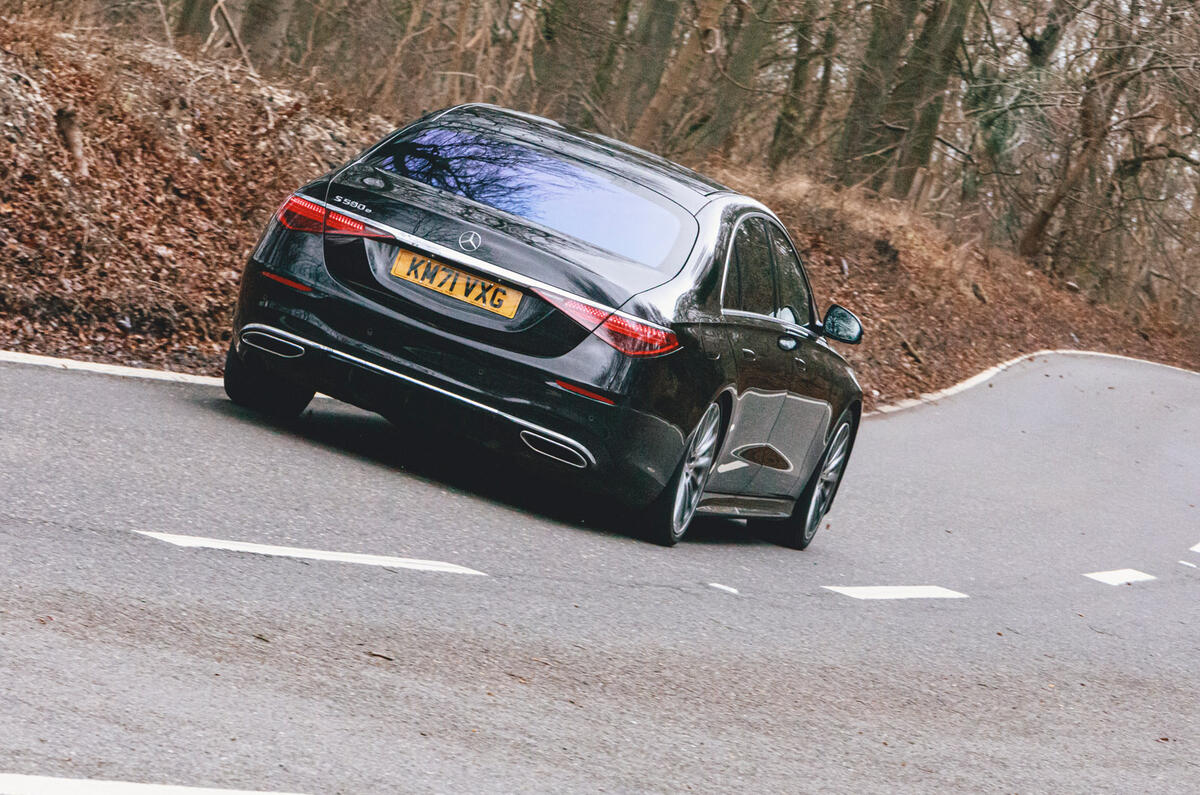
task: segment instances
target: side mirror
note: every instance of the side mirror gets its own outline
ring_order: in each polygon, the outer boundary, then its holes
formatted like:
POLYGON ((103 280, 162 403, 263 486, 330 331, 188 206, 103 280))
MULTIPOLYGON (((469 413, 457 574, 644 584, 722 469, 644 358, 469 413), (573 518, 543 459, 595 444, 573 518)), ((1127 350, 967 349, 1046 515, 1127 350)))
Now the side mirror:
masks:
POLYGON ((857 344, 861 341, 863 334, 863 328, 860 320, 851 312, 838 304, 832 304, 826 312, 822 325, 822 331, 823 335, 837 341, 849 344, 857 344))

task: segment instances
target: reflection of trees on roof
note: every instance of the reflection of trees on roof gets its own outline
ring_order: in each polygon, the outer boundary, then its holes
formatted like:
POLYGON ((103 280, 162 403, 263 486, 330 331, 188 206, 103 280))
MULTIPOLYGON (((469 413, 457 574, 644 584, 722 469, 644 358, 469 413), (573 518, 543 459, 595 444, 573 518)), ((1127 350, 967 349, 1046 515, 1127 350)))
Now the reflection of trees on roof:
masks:
POLYGON ((424 131, 412 139, 398 142, 389 147, 385 156, 377 163, 378 167, 492 207, 538 221, 538 207, 570 190, 594 190, 602 185, 600 181, 570 163, 541 153, 520 143, 461 129, 443 128, 424 131))

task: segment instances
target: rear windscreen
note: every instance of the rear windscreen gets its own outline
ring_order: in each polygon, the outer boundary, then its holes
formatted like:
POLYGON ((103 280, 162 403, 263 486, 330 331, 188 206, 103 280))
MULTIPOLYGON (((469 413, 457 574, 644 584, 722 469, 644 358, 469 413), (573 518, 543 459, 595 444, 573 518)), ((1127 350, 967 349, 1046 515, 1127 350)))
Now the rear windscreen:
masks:
POLYGON ((680 266, 696 235, 696 222, 684 209, 664 197, 616 175, 544 149, 474 129, 445 127, 424 130, 386 145, 371 162, 373 166, 511 214, 641 264, 664 269, 680 266))

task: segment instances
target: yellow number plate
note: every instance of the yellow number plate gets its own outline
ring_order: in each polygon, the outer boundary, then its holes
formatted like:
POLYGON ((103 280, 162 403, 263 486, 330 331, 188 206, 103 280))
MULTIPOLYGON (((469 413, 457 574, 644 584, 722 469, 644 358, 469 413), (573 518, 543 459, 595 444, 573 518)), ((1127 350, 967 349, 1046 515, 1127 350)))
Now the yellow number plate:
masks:
POLYGON ((521 292, 469 274, 454 267, 435 261, 415 252, 401 249, 390 271, 390 275, 508 318, 513 318, 523 296, 521 292))

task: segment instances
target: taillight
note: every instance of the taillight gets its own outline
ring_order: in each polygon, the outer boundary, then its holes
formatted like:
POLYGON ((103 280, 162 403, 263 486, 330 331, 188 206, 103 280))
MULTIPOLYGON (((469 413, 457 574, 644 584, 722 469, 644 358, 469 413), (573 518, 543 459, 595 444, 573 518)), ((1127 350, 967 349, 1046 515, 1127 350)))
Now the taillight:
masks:
POLYGON ((325 233, 333 234, 364 237, 376 239, 394 239, 391 234, 333 210, 329 208, 325 221, 325 233))
POLYGON ((281 224, 296 231, 320 234, 323 230, 330 234, 364 237, 378 239, 393 239, 392 235, 334 210, 326 208, 299 195, 292 195, 278 210, 277 217, 281 224))
POLYGON ((546 291, 538 290, 538 295, 569 316, 582 326, 622 353, 632 356, 653 356, 667 353, 680 347, 677 336, 669 330, 645 323, 575 300, 546 291))
POLYGON ((298 195, 292 195, 280 208, 277 213, 278 220, 287 228, 302 232, 321 233, 326 212, 325 208, 298 195))
POLYGON ((680 347, 676 335, 671 331, 634 320, 614 313, 594 332, 615 348, 630 356, 653 356, 668 353, 680 347))

